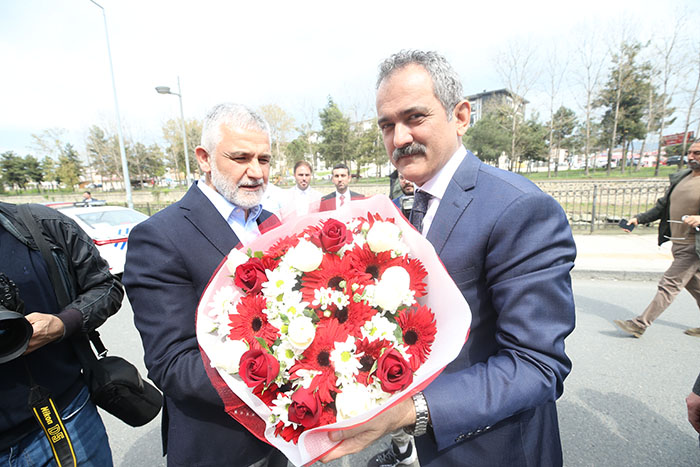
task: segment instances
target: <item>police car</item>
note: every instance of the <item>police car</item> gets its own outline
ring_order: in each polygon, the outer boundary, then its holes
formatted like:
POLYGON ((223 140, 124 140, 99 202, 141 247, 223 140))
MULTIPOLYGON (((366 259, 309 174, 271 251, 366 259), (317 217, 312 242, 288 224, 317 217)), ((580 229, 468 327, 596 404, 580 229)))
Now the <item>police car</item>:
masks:
POLYGON ((93 240, 102 257, 109 263, 111 273, 121 278, 124 268, 127 248, 128 234, 134 226, 148 218, 148 216, 132 209, 118 206, 108 206, 101 202, 86 203, 78 202, 67 205, 51 205, 55 203, 47 203, 76 221, 93 240))

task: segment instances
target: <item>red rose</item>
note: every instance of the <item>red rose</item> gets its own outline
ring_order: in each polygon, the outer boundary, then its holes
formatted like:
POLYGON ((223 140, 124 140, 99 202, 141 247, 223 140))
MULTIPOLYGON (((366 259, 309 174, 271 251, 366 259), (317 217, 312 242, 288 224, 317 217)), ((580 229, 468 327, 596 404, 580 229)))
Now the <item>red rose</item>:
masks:
POLYGON ((328 219, 323 226, 322 230, 312 239, 313 243, 320 247, 325 251, 331 253, 337 252, 345 245, 351 243, 353 237, 352 232, 347 229, 344 223, 334 219, 328 219))
POLYGON ((267 281, 267 277, 265 273, 265 268, 261 259, 254 257, 237 267, 235 273, 235 285, 239 287, 249 294, 256 294, 260 292, 262 288, 262 284, 267 281))
POLYGON ((397 350, 392 349, 383 353, 379 358, 377 362, 377 369, 375 373, 376 377, 380 380, 382 390, 389 393, 393 393, 402 390, 412 383, 413 377, 413 373, 411 370, 410 365, 397 350))
POLYGON ((323 407, 317 392, 313 392, 309 389, 299 388, 291 397, 292 402, 288 410, 289 421, 301 425, 305 428, 312 428, 318 425, 322 413, 323 407))
POLYGON ((252 388, 257 386, 262 383, 268 386, 276 378, 279 372, 279 363, 274 356, 261 349, 251 349, 244 353, 240 359, 239 370, 239 374, 247 386, 252 388))

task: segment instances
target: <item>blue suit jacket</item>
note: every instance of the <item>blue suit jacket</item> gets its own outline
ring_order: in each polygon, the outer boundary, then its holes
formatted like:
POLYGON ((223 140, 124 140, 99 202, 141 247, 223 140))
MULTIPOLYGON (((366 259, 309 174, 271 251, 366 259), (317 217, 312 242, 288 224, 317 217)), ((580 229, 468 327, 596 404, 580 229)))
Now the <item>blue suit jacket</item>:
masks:
POLYGON ((574 305, 569 274, 575 257, 575 246, 565 214, 556 202, 523 177, 488 166, 469 152, 450 182, 427 235, 448 271, 469 304, 473 315, 470 335, 460 354, 424 392, 430 411, 434 434, 416 439, 421 466, 473 465, 484 466, 554 466, 563 464, 555 401, 562 393, 564 380, 572 366, 564 351, 564 339, 574 328, 574 305))
MULTIPOLYGON (((195 335, 195 315, 199 300, 211 276, 224 257, 239 241, 228 224, 201 191, 193 185, 182 199, 137 226, 131 231, 123 280, 134 312, 134 320, 143 342, 149 376, 164 393, 163 435, 170 465, 197 466, 248 465, 267 455, 272 448, 256 438, 224 412, 223 404, 206 374, 195 335)), ((272 216, 266 210, 259 220, 272 216)))

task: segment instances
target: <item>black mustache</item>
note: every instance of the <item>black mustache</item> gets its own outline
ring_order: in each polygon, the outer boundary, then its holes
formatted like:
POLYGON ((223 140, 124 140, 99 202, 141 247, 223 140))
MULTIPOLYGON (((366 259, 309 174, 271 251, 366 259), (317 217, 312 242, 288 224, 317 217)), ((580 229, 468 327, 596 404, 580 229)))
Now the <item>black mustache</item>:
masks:
POLYGON ((392 153, 392 157, 394 161, 398 161, 401 157, 418 154, 425 154, 427 150, 426 146, 420 143, 415 142, 408 145, 400 148, 396 148, 392 153))

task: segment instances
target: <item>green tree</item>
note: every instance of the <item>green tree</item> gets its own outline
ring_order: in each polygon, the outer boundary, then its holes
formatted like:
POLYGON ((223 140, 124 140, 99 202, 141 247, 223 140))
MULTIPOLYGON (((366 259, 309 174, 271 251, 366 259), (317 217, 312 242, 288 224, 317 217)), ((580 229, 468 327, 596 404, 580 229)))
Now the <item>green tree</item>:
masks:
POLYGON ((376 124, 364 122, 355 126, 355 130, 353 134, 354 145, 353 158, 357 163, 357 173, 359 174, 361 167, 368 164, 374 164, 376 168, 376 175, 381 177, 381 169, 385 164, 387 160, 386 152, 383 143, 381 132, 376 124))
POLYGON ((288 168, 289 164, 285 157, 286 149, 288 142, 289 134, 294 128, 294 120, 292 116, 288 114, 277 104, 270 104, 259 107, 259 111, 267 121, 270 127, 270 134, 272 146, 273 158, 273 165, 277 172, 282 171, 288 168))
POLYGON ((31 155, 27 155, 24 159, 24 165, 27 177, 31 181, 35 182, 40 191, 40 184, 44 179, 44 173, 41 164, 37 158, 31 155))
POLYGON ((322 128, 319 134, 320 141, 317 146, 321 156, 329 167, 341 161, 347 163, 350 155, 351 137, 350 122, 349 118, 345 116, 329 95, 327 104, 325 108, 321 110, 319 114, 322 128))
POLYGON ((40 163, 41 165, 41 169, 44 175, 44 180, 55 183, 57 182, 57 166, 56 162, 53 158, 49 156, 45 156, 40 163))
MULTIPOLYGON (((561 106, 553 115, 551 121, 546 124, 551 128, 548 136, 550 151, 550 159, 553 154, 558 154, 559 150, 568 146, 569 140, 573 135, 577 124, 577 118, 575 112, 568 108, 561 106)), ((558 173, 559 161, 557 156, 554 167, 555 177, 558 173)))
MULTIPOLYGON (((185 173, 185 168, 184 147, 182 135, 182 127, 180 119, 170 119, 162 126, 163 136, 166 143, 165 152, 172 158, 173 164, 176 174, 185 173)), ((202 124, 199 120, 191 119, 185 122, 189 161, 191 172, 196 172, 198 165, 195 155, 195 148, 201 143, 202 124)))
POLYGON ((78 184, 82 172, 82 168, 78 154, 70 143, 66 143, 59 157, 58 167, 56 171, 57 177, 57 181, 71 188, 78 184))
MULTIPOLYGON (((611 170, 612 150, 619 145, 624 149, 629 142, 634 139, 642 139, 645 135, 645 126, 643 121, 645 100, 651 66, 648 62, 639 63, 639 55, 644 46, 638 42, 629 42, 623 41, 617 51, 612 56, 612 66, 608 80, 604 88, 600 92, 595 106, 605 109, 602 121, 603 131, 608 137, 608 174, 611 170)), ((621 164, 623 171, 625 164, 621 164)))
POLYGON ((495 113, 488 113, 468 129, 463 138, 464 145, 475 153, 482 161, 496 162, 501 155, 510 151, 510 146, 511 140, 508 134, 509 124, 506 116, 495 113))
POLYGON ((130 175, 134 178, 138 179, 141 183, 148 179, 162 176, 164 173, 163 154, 161 148, 154 144, 147 146, 140 142, 136 142, 133 146, 132 150, 130 151, 129 166, 134 168, 133 172, 130 171, 130 175))
POLYGON ((24 160, 12 151, 7 151, 1 155, 0 164, 0 173, 2 176, 2 182, 12 188, 17 188, 21 190, 25 189, 26 185, 29 180, 25 167, 24 160))
MULTIPOLYGON (((548 153, 548 148, 546 141, 549 132, 547 127, 539 123, 537 115, 533 115, 530 119, 524 122, 521 126, 521 132, 518 141, 517 152, 519 160, 524 160, 530 163, 534 161, 545 161, 548 153)), ((520 163, 517 170, 520 171, 520 163)))
MULTIPOLYGON (((86 147, 89 163, 95 167, 101 178, 103 183, 106 176, 110 181, 115 178, 122 179, 121 154, 117 135, 110 134, 100 127, 94 125, 89 128, 86 143, 86 147)), ((125 143, 125 151, 128 151, 128 144, 125 143)))

